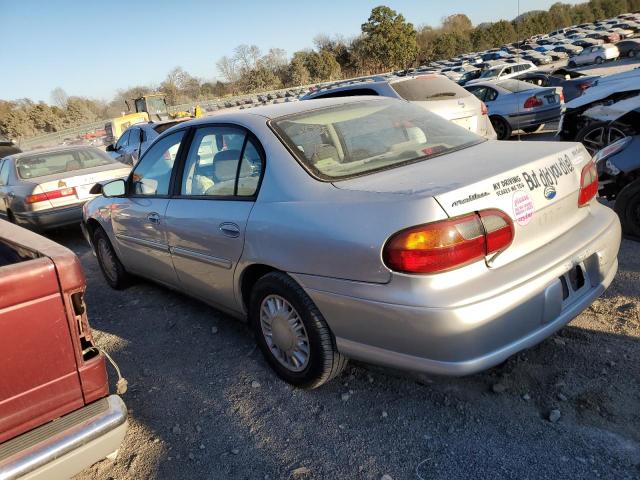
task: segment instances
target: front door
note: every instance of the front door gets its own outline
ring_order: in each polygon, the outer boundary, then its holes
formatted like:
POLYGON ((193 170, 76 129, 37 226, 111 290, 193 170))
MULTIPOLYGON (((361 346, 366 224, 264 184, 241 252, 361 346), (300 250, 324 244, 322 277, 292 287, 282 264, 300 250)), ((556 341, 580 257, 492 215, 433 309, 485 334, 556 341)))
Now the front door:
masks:
POLYGON ((255 200, 260 177, 263 169, 263 158, 256 140, 242 128, 225 126, 203 126, 195 131, 179 183, 179 194, 171 199, 165 216, 168 242, 181 287, 184 291, 221 306, 238 310, 234 295, 234 271, 243 250, 246 224, 255 200))
POLYGON ((132 272, 174 287, 177 283, 177 277, 170 257, 166 234, 165 215, 169 201, 169 193, 172 171, 184 134, 184 130, 180 130, 166 137, 157 143, 147 152, 133 171, 127 183, 127 196, 113 203, 111 207, 111 218, 118 248, 123 265, 132 272))

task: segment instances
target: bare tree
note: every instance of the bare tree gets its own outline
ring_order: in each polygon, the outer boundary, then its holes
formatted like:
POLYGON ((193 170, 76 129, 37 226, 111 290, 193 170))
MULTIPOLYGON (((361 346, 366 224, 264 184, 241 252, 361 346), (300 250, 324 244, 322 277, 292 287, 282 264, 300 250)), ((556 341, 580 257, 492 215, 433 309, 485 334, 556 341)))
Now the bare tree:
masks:
POLYGON ((66 109, 68 102, 68 96, 64 89, 60 87, 56 87, 56 88, 52 90, 50 95, 51 99, 53 105, 58 106, 59 108, 66 109))
POLYGON ((216 62, 216 66, 218 70, 221 75, 227 82, 232 83, 236 82, 239 78, 239 73, 237 63, 235 59, 227 56, 224 56, 216 62))
POLYGON ((234 50, 234 59, 239 68, 244 71, 251 70, 256 67, 261 56, 261 52, 259 48, 255 45, 249 45, 244 44, 237 46, 234 50))

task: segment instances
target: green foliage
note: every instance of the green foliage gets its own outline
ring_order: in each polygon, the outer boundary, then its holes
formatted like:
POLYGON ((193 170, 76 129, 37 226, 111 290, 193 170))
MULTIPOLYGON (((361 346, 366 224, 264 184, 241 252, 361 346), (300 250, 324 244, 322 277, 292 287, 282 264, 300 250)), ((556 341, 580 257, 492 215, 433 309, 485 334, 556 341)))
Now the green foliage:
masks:
POLYGON ((369 18, 361 27, 363 35, 362 44, 362 50, 370 59, 373 65, 381 69, 387 68, 391 69, 400 68, 405 68, 412 65, 415 61, 418 53, 416 38, 416 32, 412 24, 405 21, 404 16, 385 6, 380 6, 373 9, 369 18))

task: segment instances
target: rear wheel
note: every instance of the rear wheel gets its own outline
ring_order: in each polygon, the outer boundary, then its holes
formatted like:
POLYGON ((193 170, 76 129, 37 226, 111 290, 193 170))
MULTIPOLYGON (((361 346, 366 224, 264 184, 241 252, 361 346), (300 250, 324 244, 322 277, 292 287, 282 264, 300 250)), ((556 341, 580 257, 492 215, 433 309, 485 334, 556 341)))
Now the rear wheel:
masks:
POLYGON ((573 61, 569 61, 568 63, 568 67, 571 68, 576 68, 577 66, 577 64, 573 61))
POLYGON ((576 136, 576 141, 581 142, 592 156, 598 151, 616 141, 627 136, 621 129, 606 122, 596 122, 581 129, 576 136))
POLYGON ((615 202, 614 208, 620 219, 624 234, 632 235, 636 237, 640 237, 640 180, 636 180, 625 187, 624 187, 618 195, 615 202))
POLYGON ((15 217, 12 211, 11 210, 7 210, 7 220, 11 223, 15 224, 16 222, 15 217))
POLYGON ((250 320, 259 346, 269 364, 282 379, 296 386, 304 388, 316 388, 336 377, 346 366, 348 359, 337 351, 332 333, 322 315, 313 302, 300 286, 289 276, 281 272, 271 272, 260 278, 252 290, 249 311, 250 320))
POLYGON ((93 246, 103 275, 108 284, 113 288, 118 290, 126 288, 130 281, 130 276, 126 271, 123 265, 118 258, 116 253, 107 235, 102 228, 97 227, 93 236, 93 246))
POLYGON ((603 58, 598 56, 599 57, 596 57, 595 62, 597 65, 598 63, 598 65, 603 63, 603 58))
POLYGON ((528 134, 535 133, 540 131, 544 128, 544 124, 543 124, 535 126, 527 127, 522 128, 523 131, 528 134))
POLYGON ((628 57, 631 58, 632 58, 636 56, 638 52, 637 52, 634 50, 630 50, 628 53, 628 57))
POLYGON ((498 140, 505 140, 510 138, 512 131, 511 127, 505 119, 501 117, 497 116, 491 116, 490 119, 496 133, 498 140))

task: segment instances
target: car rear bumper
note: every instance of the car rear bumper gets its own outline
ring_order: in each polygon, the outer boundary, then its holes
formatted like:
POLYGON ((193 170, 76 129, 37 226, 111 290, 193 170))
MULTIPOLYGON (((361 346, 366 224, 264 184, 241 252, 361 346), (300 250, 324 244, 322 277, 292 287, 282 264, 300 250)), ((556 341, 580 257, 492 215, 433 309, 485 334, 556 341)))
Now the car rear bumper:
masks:
POLYGON ((45 230, 70 225, 77 224, 82 221, 82 209, 84 202, 66 206, 42 210, 26 212, 13 212, 17 223, 22 226, 36 230, 45 230))
POLYGON ((446 375, 467 375, 495 366, 519 351, 537 344, 565 325, 591 304, 611 283, 617 271, 617 256, 621 235, 620 224, 614 211, 599 205, 594 215, 543 248, 529 255, 526 261, 506 265, 503 272, 490 272, 517 282, 490 295, 483 295, 484 282, 478 282, 477 290, 469 293, 480 300, 449 306, 430 307, 428 299, 444 295, 442 289, 456 286, 443 287, 438 291, 422 291, 418 279, 413 289, 406 283, 364 286, 358 282, 332 281, 298 274, 294 275, 317 305, 334 333, 338 350, 347 356, 368 362, 404 369, 446 375), (561 277, 567 281, 566 274, 578 265, 584 270, 585 286, 577 292, 570 288, 565 298, 561 277), (393 298, 417 298, 413 305, 392 303, 393 298), (525 278, 525 272, 531 272, 536 266, 545 265, 532 278, 525 278))
POLYGON ((0 445, 0 479, 44 480, 60 478, 69 478, 98 461, 118 451, 128 426, 126 407, 118 395, 111 395, 88 405, 69 414, 23 434, 0 445))

